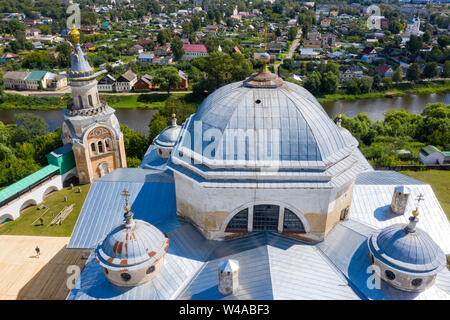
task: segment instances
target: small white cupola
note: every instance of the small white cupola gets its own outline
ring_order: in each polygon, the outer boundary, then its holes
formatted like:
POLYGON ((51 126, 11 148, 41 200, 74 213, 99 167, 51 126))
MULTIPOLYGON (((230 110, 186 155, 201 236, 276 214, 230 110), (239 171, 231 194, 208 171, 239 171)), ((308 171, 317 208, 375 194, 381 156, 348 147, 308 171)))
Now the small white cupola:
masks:
POLYGON ((408 187, 404 186, 396 186, 393 193, 391 204, 391 208, 392 212, 399 215, 403 215, 406 211, 407 206, 411 191, 408 187))
POLYGON ((181 126, 177 125, 177 120, 174 112, 172 115, 171 125, 163 130, 153 141, 157 148, 157 153, 159 158, 165 159, 169 158, 174 147, 178 139, 181 130, 181 126))
MULTIPOLYGON (((404 291, 416 292, 420 292, 425 290, 432 286, 435 281, 437 274, 446 266, 446 258, 444 253, 429 235, 423 230, 416 227, 419 220, 419 204, 412 212, 412 216, 409 219, 409 224, 395 224, 379 230, 370 236, 367 242, 370 254, 372 264, 379 268, 381 279, 391 286, 404 291)), ((418 204, 425 198, 421 195, 416 199, 418 204)))
POLYGON ((150 280, 157 275, 164 265, 164 258, 169 246, 169 239, 158 229, 152 225, 142 220, 133 219, 133 214, 128 203, 128 193, 125 189, 122 194, 125 198, 126 205, 124 217, 125 221, 112 230, 100 243, 95 250, 96 258, 99 263, 103 268, 103 271, 107 279, 112 283, 119 286, 128 287, 140 285, 150 280))
POLYGON ((219 280, 218 286, 219 292, 224 295, 234 294, 237 290, 239 286, 239 262, 235 260, 228 259, 219 265, 218 270, 218 282, 219 280))

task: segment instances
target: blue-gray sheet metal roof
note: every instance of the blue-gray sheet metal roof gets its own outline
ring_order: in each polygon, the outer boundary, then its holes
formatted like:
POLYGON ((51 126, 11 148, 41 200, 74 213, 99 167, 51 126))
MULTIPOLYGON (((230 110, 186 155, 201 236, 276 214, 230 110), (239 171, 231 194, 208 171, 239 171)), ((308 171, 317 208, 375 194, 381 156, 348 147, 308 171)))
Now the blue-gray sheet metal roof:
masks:
POLYGON ((120 288, 109 283, 97 261, 91 255, 74 288, 69 294, 68 299, 144 299, 291 299, 450 299, 450 276, 448 270, 443 270, 438 274, 436 285, 422 293, 409 293, 389 287, 381 280, 381 289, 371 289, 367 287, 367 279, 373 274, 365 272, 371 263, 368 257, 367 238, 375 229, 352 220, 337 224, 323 243, 313 245, 272 233, 264 232, 232 240, 220 241, 207 240, 191 225, 173 218, 160 222, 158 227, 169 236, 171 243, 166 255, 164 267, 156 277, 145 284, 134 288, 120 288), (217 286, 218 279, 217 266, 226 259, 238 259, 240 266, 239 277, 240 287, 235 294, 227 296, 220 295, 217 286))
POLYGON ((367 237, 377 230, 352 219, 344 222, 338 223, 328 235, 327 238, 316 246, 327 258, 347 279, 354 290, 364 299, 384 300, 419 299, 450 299, 450 278, 448 269, 444 269, 438 274, 439 282, 429 289, 420 293, 415 293, 399 290, 387 285, 384 281, 380 281, 380 288, 369 288, 368 283, 374 283, 370 277, 374 275, 372 270, 368 269, 371 263, 368 256, 369 250, 367 244, 367 237))
POLYGON ((237 239, 222 241, 207 240, 190 224, 172 218, 167 220, 158 227, 169 235, 170 245, 166 255, 164 267, 156 277, 144 285, 132 288, 121 288, 111 285, 104 275, 97 261, 91 257, 82 272, 75 287, 69 295, 67 299, 238 299, 357 299, 358 297, 347 284, 345 279, 323 256, 314 246, 279 235, 265 232, 237 239), (218 264, 227 259, 237 259, 240 264, 239 278, 240 286, 236 294, 225 297, 219 294, 217 272, 218 264))
POLYGON ((428 234, 421 229, 416 227, 415 232, 410 232, 406 230, 406 224, 395 224, 379 231, 372 235, 368 243, 369 246, 374 255, 385 263, 392 266, 397 269, 403 270, 407 272, 435 272, 443 268, 446 264, 446 256, 428 234))
POLYGON ((116 226, 123 221, 123 213, 124 201, 120 194, 126 188, 130 194, 129 202, 135 218, 154 224, 176 214, 175 188, 172 173, 136 168, 127 168, 125 169, 118 169, 94 182, 90 189, 69 242, 68 248, 94 248, 103 237, 116 226))
MULTIPOLYGON (((345 138, 314 97, 306 89, 291 83, 286 83, 278 88, 251 88, 244 86, 242 82, 236 82, 220 88, 207 97, 200 106, 189 125, 188 129, 190 136, 183 139, 183 147, 200 153, 208 159, 225 160, 266 160, 263 155, 279 148, 278 160, 296 162, 316 161, 322 163, 336 162, 348 155, 350 149, 349 140, 345 138), (237 129, 252 131, 262 129, 268 130, 269 135, 265 138, 264 147, 260 142, 253 148, 246 146, 244 152, 238 152, 234 150, 226 151, 233 144, 226 133, 237 129), (194 123, 201 123, 201 136, 209 129, 214 129, 222 135, 213 143, 217 145, 216 156, 202 153, 212 141, 203 141, 202 150, 194 150, 194 136, 195 127, 194 123), (276 130, 280 133, 279 137, 273 136, 272 129, 276 130)), ((245 136, 237 136, 238 141, 246 145, 245 136)))
POLYGON ((139 166, 139 168, 146 169, 154 169, 164 171, 168 169, 167 166, 167 159, 163 159, 158 156, 157 153, 157 147, 154 145, 150 145, 145 154, 139 166))
POLYGON ((378 229, 382 229, 397 223, 401 223, 405 224, 409 223, 409 218, 416 205, 415 200, 421 193, 424 197, 421 206, 418 227, 426 231, 446 254, 450 254, 450 224, 444 212, 431 187, 431 186, 396 172, 390 171, 373 171, 360 174, 355 183, 353 191, 353 196, 350 211, 351 218, 358 221, 378 229), (390 206, 394 190, 397 185, 403 185, 408 187, 411 191, 406 209, 405 215, 398 215, 391 212, 390 206))

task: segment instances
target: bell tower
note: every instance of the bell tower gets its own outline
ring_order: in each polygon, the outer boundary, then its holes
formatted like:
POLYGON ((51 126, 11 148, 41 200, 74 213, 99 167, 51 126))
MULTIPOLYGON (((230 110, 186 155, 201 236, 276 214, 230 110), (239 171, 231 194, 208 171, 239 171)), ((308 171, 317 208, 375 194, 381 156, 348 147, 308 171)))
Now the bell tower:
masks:
POLYGON ((94 72, 81 48, 80 41, 80 32, 74 27, 71 33, 73 49, 71 68, 68 74, 69 84, 71 88, 73 101, 64 111, 64 121, 62 127, 62 138, 64 144, 72 144, 79 180, 81 184, 91 183, 96 179, 118 168, 126 168, 126 157, 123 138, 119 123, 115 115, 115 110, 99 99, 96 78, 99 74, 94 72))

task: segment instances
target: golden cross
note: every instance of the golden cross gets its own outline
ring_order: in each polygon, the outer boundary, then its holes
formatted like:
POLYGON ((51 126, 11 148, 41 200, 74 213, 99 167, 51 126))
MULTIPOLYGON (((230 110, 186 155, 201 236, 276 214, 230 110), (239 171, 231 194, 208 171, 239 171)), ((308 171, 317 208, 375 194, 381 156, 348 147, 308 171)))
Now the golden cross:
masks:
POLYGON ((342 112, 343 106, 341 103, 339 106, 339 113, 338 118, 342 118, 342 112))
POLYGON ((128 198, 130 195, 126 189, 124 189, 121 194, 123 196, 124 196, 126 204, 127 207, 128 205, 128 198))

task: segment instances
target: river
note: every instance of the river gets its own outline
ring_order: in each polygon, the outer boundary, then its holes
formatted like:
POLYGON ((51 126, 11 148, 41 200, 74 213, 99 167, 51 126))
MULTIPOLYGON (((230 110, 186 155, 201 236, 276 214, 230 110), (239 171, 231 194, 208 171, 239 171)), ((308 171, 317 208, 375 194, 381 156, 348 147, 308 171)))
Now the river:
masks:
MULTIPOLYGON (((412 113, 421 113, 427 103, 442 102, 450 105, 450 93, 434 93, 430 94, 426 94, 408 95, 400 97, 386 98, 364 99, 351 101, 342 101, 328 102, 322 104, 331 118, 339 113, 339 105, 343 103, 343 111, 346 116, 353 117, 360 113, 367 113, 372 120, 383 120, 385 112, 392 108, 398 110, 403 108, 412 113)), ((120 123, 125 124, 137 131, 141 132, 147 135, 148 131, 148 126, 152 117, 157 111, 152 109, 117 109, 116 114, 120 123)), ((61 110, 39 111, 17 110, 8 110, 0 109, 0 121, 7 123, 14 123, 14 114, 26 112, 32 113, 40 116, 45 119, 49 126, 52 130, 61 125, 63 118, 61 110)))

